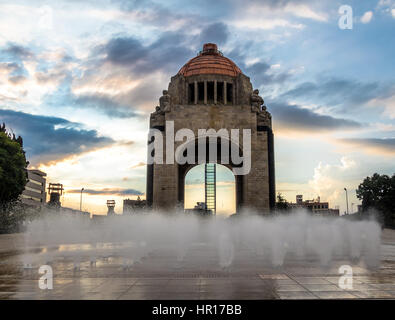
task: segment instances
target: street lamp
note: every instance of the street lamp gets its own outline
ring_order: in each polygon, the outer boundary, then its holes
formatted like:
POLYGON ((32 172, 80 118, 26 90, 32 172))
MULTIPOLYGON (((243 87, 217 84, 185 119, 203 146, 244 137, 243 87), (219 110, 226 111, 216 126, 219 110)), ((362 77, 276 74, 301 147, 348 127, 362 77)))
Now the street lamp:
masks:
POLYGON ((349 214, 348 201, 348 197, 347 188, 344 188, 344 189, 346 192, 346 197, 347 211, 347 216, 349 214))
POLYGON ((81 189, 80 202, 80 211, 82 211, 82 193, 84 190, 84 188, 81 189))

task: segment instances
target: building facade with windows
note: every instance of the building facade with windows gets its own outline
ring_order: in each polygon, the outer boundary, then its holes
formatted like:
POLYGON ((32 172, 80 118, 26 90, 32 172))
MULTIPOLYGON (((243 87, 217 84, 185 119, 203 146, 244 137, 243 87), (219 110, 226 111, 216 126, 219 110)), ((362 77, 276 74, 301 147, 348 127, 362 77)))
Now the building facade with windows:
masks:
POLYGON ((46 173, 39 170, 27 170, 28 176, 28 181, 23 192, 21 196, 22 202, 27 205, 36 206, 40 206, 46 204, 46 173))

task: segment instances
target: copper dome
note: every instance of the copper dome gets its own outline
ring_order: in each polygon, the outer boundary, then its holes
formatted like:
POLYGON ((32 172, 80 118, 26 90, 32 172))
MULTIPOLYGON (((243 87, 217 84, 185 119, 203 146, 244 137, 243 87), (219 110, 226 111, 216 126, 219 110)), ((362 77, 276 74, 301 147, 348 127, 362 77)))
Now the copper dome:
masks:
POLYGON ((217 45, 212 43, 207 43, 203 45, 203 50, 195 57, 190 60, 180 69, 178 73, 186 77, 195 75, 206 74, 214 74, 225 75, 235 77, 240 73, 242 73, 241 71, 233 61, 228 58, 224 57, 221 52, 217 50, 217 45))

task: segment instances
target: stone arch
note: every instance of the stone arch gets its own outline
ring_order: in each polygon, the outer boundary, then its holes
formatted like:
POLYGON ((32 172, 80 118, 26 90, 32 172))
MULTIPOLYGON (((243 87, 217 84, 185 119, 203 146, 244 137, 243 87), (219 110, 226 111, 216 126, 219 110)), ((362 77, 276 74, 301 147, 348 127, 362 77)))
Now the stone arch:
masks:
MULTIPOLYGON (((206 154, 206 161, 198 163, 198 148, 199 144, 197 139, 190 140, 189 143, 185 144, 183 150, 186 150, 190 142, 195 144, 195 156, 194 163, 190 163, 180 164, 177 165, 178 181, 177 185, 178 195, 178 200, 180 207, 184 207, 185 193, 185 179, 188 171, 198 165, 209 162, 209 150, 210 144, 208 136, 205 140, 206 154)), ((243 193, 244 175, 234 175, 235 179, 236 199, 236 213, 239 212, 243 205, 243 193)), ((221 147, 220 138, 218 137, 216 142, 217 152, 217 156, 216 163, 223 165, 228 168, 233 172, 233 168, 240 167, 244 164, 236 164, 232 163, 231 158, 229 163, 221 163, 221 147)), ((243 154, 243 150, 232 141, 228 140, 229 144, 229 153, 232 144, 239 149, 239 154, 242 158, 243 154)), ((175 159, 177 164, 179 161, 179 155, 175 154, 175 159)))

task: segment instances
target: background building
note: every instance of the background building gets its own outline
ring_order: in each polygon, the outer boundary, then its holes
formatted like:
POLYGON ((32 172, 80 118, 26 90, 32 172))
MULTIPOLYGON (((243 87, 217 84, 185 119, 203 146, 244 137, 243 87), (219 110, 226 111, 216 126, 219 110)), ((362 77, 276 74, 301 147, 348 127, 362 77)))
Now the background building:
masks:
POLYGON ((43 206, 46 202, 46 173, 39 170, 27 170, 28 176, 28 181, 23 192, 21 196, 23 204, 34 206, 43 206))
POLYGON ((146 209, 146 200, 141 200, 139 196, 137 199, 138 200, 127 199, 123 200, 123 214, 130 214, 137 213, 141 212, 146 209))
POLYGON ((296 195, 296 203, 290 203, 291 208, 303 208, 317 215, 330 215, 339 216, 339 209, 333 209, 329 208, 329 203, 327 202, 321 202, 319 197, 316 199, 303 201, 303 195, 296 195))

